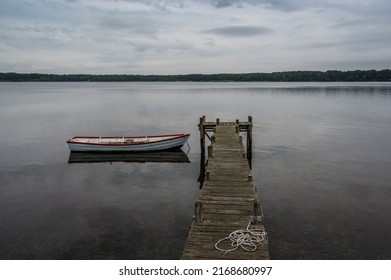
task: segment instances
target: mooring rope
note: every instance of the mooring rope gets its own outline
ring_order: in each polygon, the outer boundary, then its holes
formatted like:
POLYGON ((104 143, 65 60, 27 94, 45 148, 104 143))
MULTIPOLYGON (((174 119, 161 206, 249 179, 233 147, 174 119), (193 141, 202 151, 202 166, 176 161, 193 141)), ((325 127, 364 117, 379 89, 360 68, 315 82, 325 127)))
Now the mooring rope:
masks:
MULTIPOLYGON (((254 252, 260 246, 266 244, 267 240, 267 234, 264 229, 250 229, 251 224, 254 219, 248 223, 246 230, 236 230, 230 233, 229 236, 221 239, 215 244, 215 248, 220 251, 224 252, 224 255, 230 252, 234 251, 240 247, 245 251, 254 252), (219 247, 219 244, 226 240, 231 241, 231 249, 223 249, 219 247)), ((256 217, 257 220, 261 220, 261 217, 256 217)))

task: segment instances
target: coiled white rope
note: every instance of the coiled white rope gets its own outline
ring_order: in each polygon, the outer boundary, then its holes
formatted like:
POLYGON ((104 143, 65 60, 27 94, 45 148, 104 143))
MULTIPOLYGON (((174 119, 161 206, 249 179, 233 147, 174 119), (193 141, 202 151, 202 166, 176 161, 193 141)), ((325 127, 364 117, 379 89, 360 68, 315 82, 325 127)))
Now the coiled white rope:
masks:
POLYGON ((258 247, 267 243, 267 232, 263 229, 250 229, 251 224, 252 220, 248 224, 246 230, 236 230, 230 233, 229 236, 221 239, 215 244, 215 248, 220 251, 224 252, 224 255, 230 252, 234 251, 240 247, 245 251, 254 252, 258 247), (231 248, 227 249, 223 249, 218 246, 223 242, 227 240, 232 242, 230 243, 231 248))

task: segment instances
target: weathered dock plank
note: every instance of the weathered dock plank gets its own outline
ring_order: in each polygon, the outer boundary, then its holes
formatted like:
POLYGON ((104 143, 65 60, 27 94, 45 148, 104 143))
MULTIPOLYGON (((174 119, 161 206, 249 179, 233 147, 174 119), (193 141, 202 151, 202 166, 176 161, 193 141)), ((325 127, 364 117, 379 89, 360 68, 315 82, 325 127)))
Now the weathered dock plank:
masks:
MULTIPOLYGON (((250 168, 251 160, 251 134, 252 120, 249 116, 249 122, 222 122, 218 119, 214 122, 205 122, 205 118, 200 118, 201 147, 202 153, 205 149, 205 137, 206 131, 213 131, 212 138, 207 135, 212 144, 208 148, 208 162, 206 167, 201 164, 201 170, 205 172, 199 175, 202 185, 201 194, 195 206, 194 220, 190 229, 181 259, 269 259, 266 233, 262 221, 260 204, 257 196, 256 187, 253 181, 250 168), (247 245, 232 247, 229 236, 240 231, 239 234, 256 235, 262 239, 258 245, 247 245), (239 132, 247 132, 247 151, 245 151, 242 137, 239 132)), ((200 159, 204 160, 206 156, 202 155, 200 159)))

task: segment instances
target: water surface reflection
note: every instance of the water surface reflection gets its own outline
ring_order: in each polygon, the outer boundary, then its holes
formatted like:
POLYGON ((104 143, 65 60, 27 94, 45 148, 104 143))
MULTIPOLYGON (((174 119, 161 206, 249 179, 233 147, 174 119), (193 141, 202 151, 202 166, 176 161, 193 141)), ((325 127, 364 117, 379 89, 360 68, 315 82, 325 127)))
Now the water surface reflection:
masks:
POLYGON ((223 121, 246 120, 248 115, 252 115, 254 120, 252 170, 265 216, 265 222, 270 238, 270 256, 276 259, 391 259, 390 235, 391 195, 391 83, 0 83, 0 259, 179 259, 192 221, 194 204, 199 195, 198 179, 200 162, 199 140, 197 123, 200 116, 223 121), (168 156, 169 160, 137 158, 99 157, 81 158, 69 153, 65 140, 74 135, 141 135, 183 133, 192 133, 189 143, 191 151, 168 156), (70 162, 93 162, 93 164, 67 164, 70 162))

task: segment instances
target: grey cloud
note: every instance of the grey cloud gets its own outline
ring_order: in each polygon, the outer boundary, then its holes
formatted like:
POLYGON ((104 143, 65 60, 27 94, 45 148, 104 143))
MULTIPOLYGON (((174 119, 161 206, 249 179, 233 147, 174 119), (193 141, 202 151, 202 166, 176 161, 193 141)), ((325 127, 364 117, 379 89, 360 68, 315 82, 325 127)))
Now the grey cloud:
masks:
POLYGON ((134 3, 140 3, 151 6, 159 10, 163 10, 177 9, 184 8, 184 0, 112 0, 115 1, 122 1, 134 3))
POLYGON ((142 17, 130 17, 110 16, 106 16, 99 19, 99 24, 102 28, 110 30, 126 30, 130 33, 136 34, 151 35, 155 34, 155 27, 153 22, 142 17))
POLYGON ((267 35, 272 33, 274 32, 270 29, 266 27, 248 26, 228 26, 226 27, 216 28, 204 30, 203 32, 206 33, 229 37, 250 37, 263 35, 267 35))
POLYGON ((391 29, 390 0, 353 1, 349 0, 273 0, 96 0, 92 1, 76 0, 0 0, 0 69, 16 71, 21 70, 41 69, 57 72, 77 71, 110 72, 126 71, 143 72, 166 72, 191 71, 217 71, 225 71, 234 67, 248 71, 256 69, 255 61, 271 60, 269 70, 277 70, 277 66, 294 68, 298 65, 312 65, 316 68, 329 67, 333 68, 344 67, 357 63, 357 67, 367 68, 371 65, 385 65, 390 63, 391 29), (237 40, 246 39, 247 48, 238 43, 229 47, 216 41, 223 38, 237 40), (241 57, 240 65, 230 56, 234 52, 241 57), (278 62, 280 57, 285 57, 283 65, 278 62), (267 38, 267 45, 260 39, 267 38), (296 14, 288 14, 293 11, 301 11, 296 14), (215 61, 225 61, 221 65, 215 61), (182 61, 195 62, 187 64, 182 61), (260 47, 265 51, 259 52, 260 47))
POLYGON ((0 31, 1 37, 7 45, 14 47, 15 49, 27 51, 34 51, 43 49, 48 48, 61 49, 71 40, 75 38, 76 32, 70 28, 66 27, 40 26, 0 26, 0 31))
POLYGON ((235 2, 237 3, 241 1, 227 0, 213 0, 212 3, 213 6, 217 8, 223 8, 231 6, 235 4, 235 2))
POLYGON ((371 10, 375 11, 378 13, 385 9, 389 10, 389 4, 388 0, 372 0, 374 4, 370 5, 363 3, 357 3, 353 4, 345 1, 321 0, 323 1, 305 0, 197 0, 203 2, 210 3, 213 7, 218 8, 235 7, 242 8, 245 6, 259 6, 263 7, 267 9, 276 10, 284 12, 290 12, 312 8, 332 10, 346 10, 350 11, 367 13, 371 10))
POLYGON ((274 9, 284 11, 292 11, 300 9, 305 7, 305 2, 308 2, 308 0, 295 1, 289 0, 233 0, 207 0, 216 8, 223 8, 233 6, 239 7, 243 7, 243 5, 259 5, 269 9, 274 9))
MULTIPOLYGON (((342 43, 347 46, 348 46, 350 51, 354 51, 358 52, 363 51, 373 52, 376 48, 379 53, 381 49, 387 49, 389 54, 391 43, 391 30, 381 30, 375 31, 371 30, 373 31, 368 31, 364 32, 360 31, 355 32, 348 35, 346 37, 342 43)), ((388 57, 383 57, 386 59, 390 57, 388 54, 388 57)))
POLYGON ((339 22, 333 24, 328 28, 341 28, 352 27, 363 26, 368 25, 368 20, 366 19, 356 19, 354 20, 343 20, 339 22))

